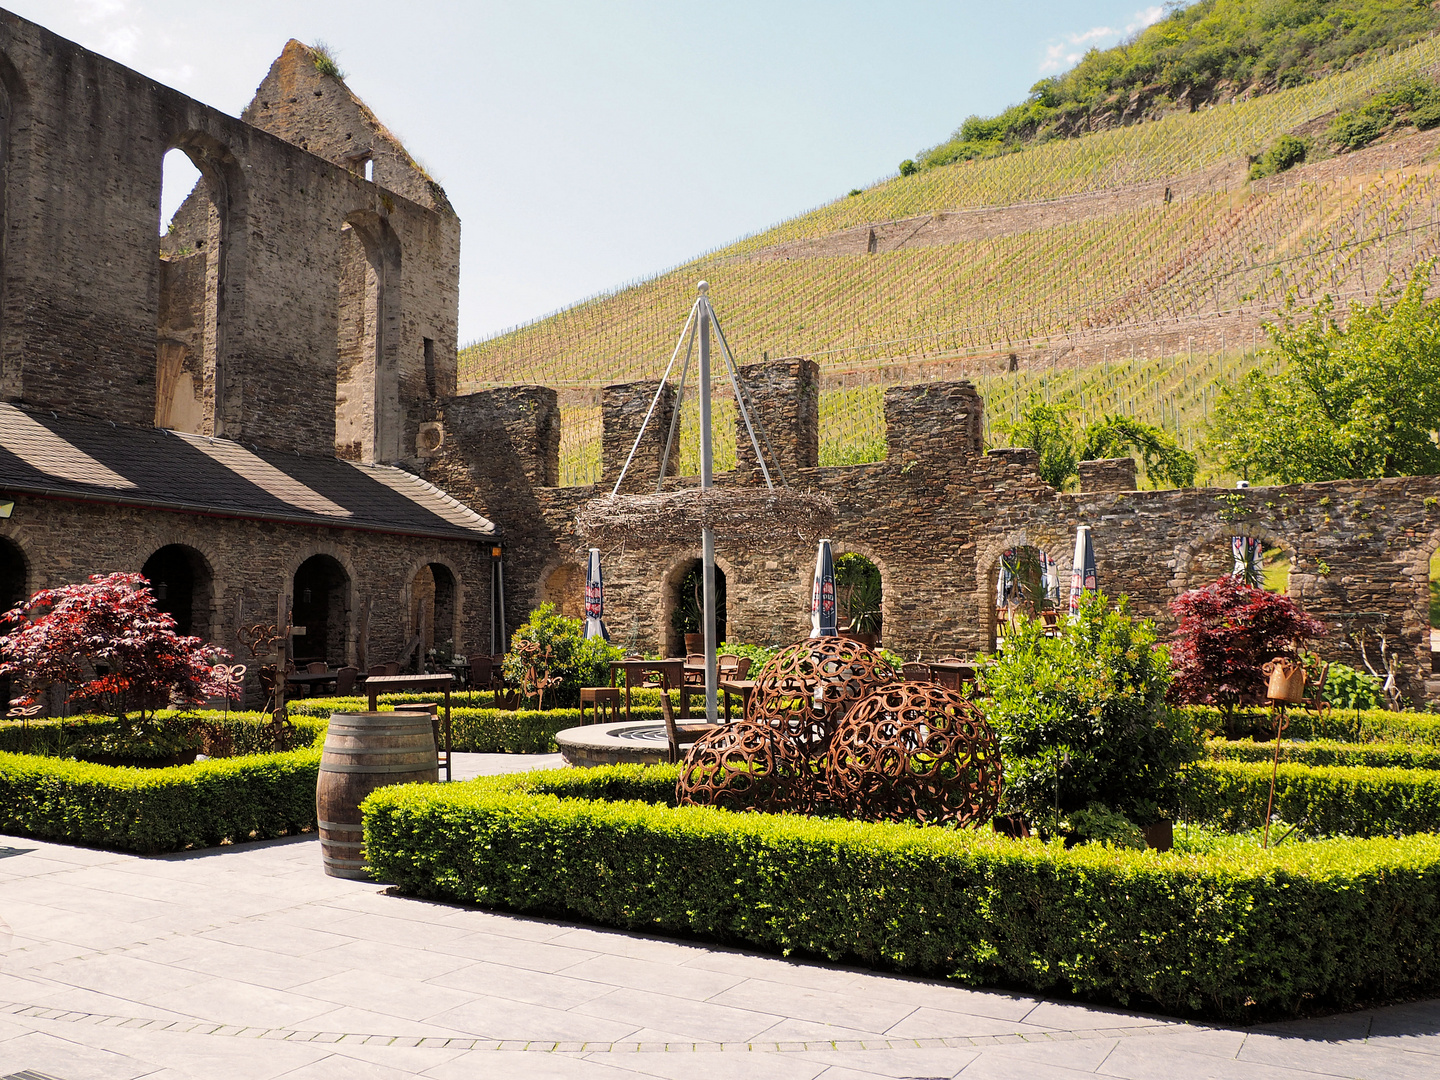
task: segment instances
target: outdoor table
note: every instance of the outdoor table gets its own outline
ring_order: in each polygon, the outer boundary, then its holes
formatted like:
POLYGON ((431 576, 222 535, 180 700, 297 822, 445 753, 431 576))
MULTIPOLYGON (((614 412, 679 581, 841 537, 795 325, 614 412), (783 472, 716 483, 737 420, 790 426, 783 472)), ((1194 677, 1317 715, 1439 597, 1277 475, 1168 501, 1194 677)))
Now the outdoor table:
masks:
POLYGON ((974 682, 976 672, 974 664, 958 661, 933 661, 928 664, 930 669, 932 680, 938 684, 957 691, 961 689, 962 684, 967 681, 974 682))
POLYGON ((754 680, 727 680, 721 679, 718 685, 724 696, 724 715, 727 722, 731 721, 731 693, 740 695, 742 702, 742 715, 756 684, 754 680))
POLYGON ((309 688, 327 685, 336 683, 338 678, 338 671, 331 670, 323 673, 297 672, 287 673, 285 679, 286 683, 309 688))
POLYGON ((452 756, 451 707, 450 693, 455 677, 448 673, 419 675, 371 676, 365 681, 365 689, 368 695, 369 712, 377 712, 377 699, 381 692, 405 692, 423 690, 444 690, 444 702, 443 734, 445 743, 446 763, 446 781, 452 780, 451 762, 452 756))
POLYGON ((637 681, 643 683, 645 672, 655 672, 663 676, 670 687, 680 693, 681 719, 688 719, 688 694, 684 683, 684 659, 650 660, 624 660, 611 662, 610 680, 613 686, 618 673, 624 672, 625 708, 627 721, 631 720, 631 688, 637 681))

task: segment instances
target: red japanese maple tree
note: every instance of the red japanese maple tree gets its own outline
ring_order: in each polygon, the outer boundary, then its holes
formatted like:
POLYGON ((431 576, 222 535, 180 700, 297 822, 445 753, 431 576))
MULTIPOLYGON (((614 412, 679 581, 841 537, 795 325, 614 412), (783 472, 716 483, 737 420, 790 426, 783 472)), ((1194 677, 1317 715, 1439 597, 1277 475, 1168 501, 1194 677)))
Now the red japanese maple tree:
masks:
POLYGON ((1170 611, 1178 620, 1171 650, 1172 678, 1168 697, 1175 703, 1216 705, 1225 713, 1227 730, 1236 708, 1262 702, 1267 681, 1261 667, 1276 655, 1293 654, 1299 641, 1323 634, 1325 626, 1288 597, 1248 585, 1228 574, 1207 587, 1185 592, 1170 602, 1170 611))
POLYGON ((11 631, 0 637, 0 672, 23 680, 29 691, 22 704, 32 704, 40 692, 56 683, 72 686, 70 701, 110 707, 120 717, 135 709, 143 720, 154 710, 174 704, 193 705, 228 692, 223 678, 211 672, 214 665, 230 658, 226 650, 175 633, 175 619, 155 606, 148 580, 139 574, 92 575, 89 582, 40 591, 2 616, 11 631))

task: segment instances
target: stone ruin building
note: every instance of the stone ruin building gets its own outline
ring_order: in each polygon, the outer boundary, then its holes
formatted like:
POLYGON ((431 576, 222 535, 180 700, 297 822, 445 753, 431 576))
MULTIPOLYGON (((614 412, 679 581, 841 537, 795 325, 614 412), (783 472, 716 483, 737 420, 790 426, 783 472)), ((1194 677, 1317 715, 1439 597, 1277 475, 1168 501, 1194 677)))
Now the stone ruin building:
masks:
MULTIPOLYGON (((505 632, 543 600, 575 614, 583 590, 584 540, 574 532, 575 509, 613 485, 658 386, 653 381, 607 386, 602 393, 604 475, 597 486, 559 488, 560 407, 555 389, 525 385, 457 395, 456 337, 459 221, 441 189, 341 81, 318 71, 311 50, 290 41, 240 119, 228 117, 6 12, 0 16, 0 516, 0 602, 101 571, 144 571, 182 627, 247 656, 236 634, 242 624, 293 619, 307 629, 294 651, 336 664, 386 661, 449 640, 457 653, 501 650, 505 632), (178 147, 203 175, 166 236, 158 236, 162 157, 178 147), (504 613, 493 612, 492 580, 503 556, 504 613)), ((830 494, 839 506, 835 550, 864 554, 881 571, 884 645, 910 658, 989 650, 996 640, 995 579, 1002 552, 1027 547, 1048 553, 1067 582, 1076 525, 1092 526, 1102 586, 1168 627, 1168 600, 1229 570, 1231 536, 1252 535, 1290 559, 1289 591, 1331 627, 1321 652, 1359 667, 1358 643, 1384 637, 1399 654, 1401 684, 1414 701, 1440 699, 1429 643, 1428 564, 1440 541, 1440 477, 1222 490, 1137 491, 1133 460, 1083 463, 1079 493, 1060 494, 1040 480, 1032 450, 983 448, 983 401, 965 380, 894 387, 885 396, 888 456, 876 464, 819 468, 818 367, 801 358, 744 367, 743 378, 789 485, 830 494)), ((777 644, 806 633, 813 548, 779 535, 762 550, 719 550, 728 596, 723 638, 777 644)), ((694 545, 605 551, 608 625, 625 647, 673 654, 683 647, 670 627, 679 583, 700 555, 694 545)), ((639 448, 626 490, 654 490, 674 397, 639 448)), ((745 438, 738 438, 739 464, 719 484, 760 484, 745 438)))

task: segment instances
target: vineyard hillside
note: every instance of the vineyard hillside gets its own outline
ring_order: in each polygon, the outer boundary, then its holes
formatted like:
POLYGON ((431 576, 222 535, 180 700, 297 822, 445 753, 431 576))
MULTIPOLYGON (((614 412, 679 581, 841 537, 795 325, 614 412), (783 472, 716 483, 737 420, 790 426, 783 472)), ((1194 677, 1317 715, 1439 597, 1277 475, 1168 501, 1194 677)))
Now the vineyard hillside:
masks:
POLYGON ((822 365, 822 462, 829 464, 873 460, 883 452, 879 402, 884 386, 935 378, 970 377, 980 384, 991 423, 1013 416, 1031 391, 1073 403, 1085 418, 1120 409, 1174 431, 1185 446, 1199 445, 1216 384, 1262 362, 1263 324, 1287 303, 1372 298, 1422 260, 1440 255, 1436 164, 1440 133, 1403 126, 1367 149, 1328 155, 1263 180, 1248 180, 1252 162, 1282 134, 1312 134, 1391 88, 1433 78, 1440 67, 1440 41, 1430 39, 1352 70, 1265 96, 892 179, 639 283, 603 295, 463 350, 459 375, 468 390, 513 383, 542 383, 562 390, 562 483, 590 483, 599 471, 598 387, 606 383, 659 377, 702 277, 741 362, 805 355, 822 365))

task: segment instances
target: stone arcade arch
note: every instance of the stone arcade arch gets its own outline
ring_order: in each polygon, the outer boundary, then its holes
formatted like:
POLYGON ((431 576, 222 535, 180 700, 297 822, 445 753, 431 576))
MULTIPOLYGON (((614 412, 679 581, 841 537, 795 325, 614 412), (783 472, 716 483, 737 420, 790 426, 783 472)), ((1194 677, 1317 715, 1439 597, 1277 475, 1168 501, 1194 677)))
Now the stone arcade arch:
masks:
POLYGON ((537 603, 549 602, 554 605, 559 614, 572 618, 584 619, 586 569, 574 562, 563 562, 546 571, 541 577, 541 583, 537 593, 537 603))
POLYGON ((211 631, 211 617, 215 596, 213 571, 207 559, 197 549, 173 542, 160 548, 145 561, 141 573, 150 581, 157 608, 176 618, 176 633, 209 638, 211 631))
POLYGON ((421 655, 427 655, 433 649, 449 648, 452 653, 462 647, 459 634, 459 590, 457 577, 451 567, 442 562, 430 561, 421 565, 415 572, 411 580, 409 601, 411 634, 419 633, 421 655))
POLYGON ((1061 590, 1062 604, 1067 602, 1073 555, 1074 533, 1063 534, 1046 531, 1033 533, 1027 529, 1021 529, 982 545, 977 552, 975 570, 977 589, 975 596, 975 626, 984 629, 980 637, 985 649, 992 652, 996 647, 999 628, 997 620, 997 594, 1002 558, 1008 551, 1024 551, 1048 554, 1061 590))
POLYGON ((402 420, 399 402, 399 362, 401 331, 401 248, 398 238, 387 220, 372 211, 352 213, 341 227, 339 289, 337 307, 336 456, 366 462, 395 461, 401 457, 402 420))
POLYGON ((293 625, 304 626, 306 633, 294 637, 293 656, 297 661, 324 660, 333 667, 348 662, 349 644, 348 639, 351 603, 351 577, 339 560, 329 554, 314 554, 301 563, 294 573, 292 597, 293 625))
MULTIPOLYGON (((192 188, 169 221, 160 220, 160 267, 154 422, 157 427, 204 435, 224 435, 226 293, 229 271, 230 210, 239 170, 229 149, 203 133, 189 132, 176 139, 162 160, 162 188, 194 178, 192 188)), ((169 201, 166 191, 162 190, 162 206, 169 201)))
MULTIPOLYGON (((693 556, 676 562, 665 576, 662 591, 660 640, 666 641, 668 656, 682 656, 687 654, 683 631, 677 627, 676 613, 688 604, 699 607, 698 593, 702 564, 700 557, 693 556)), ((727 572, 722 560, 716 557, 716 623, 717 645, 726 640, 727 627, 726 590, 727 572)))
MULTIPOLYGON (((28 560, 20 546, 8 537, 0 537, 0 611, 7 611, 31 595, 28 560)), ((0 676, 0 707, 8 708, 12 695, 12 679, 8 676, 0 676)))
POLYGON ((1292 594, 1292 572, 1294 567, 1295 549, 1284 537, 1262 526, 1247 522, 1209 529, 1185 545, 1176 553, 1176 594, 1211 584, 1222 576, 1233 572, 1234 562, 1231 544, 1233 536, 1248 536, 1260 540, 1265 560, 1266 580, 1263 585, 1271 591, 1288 595, 1292 594))

